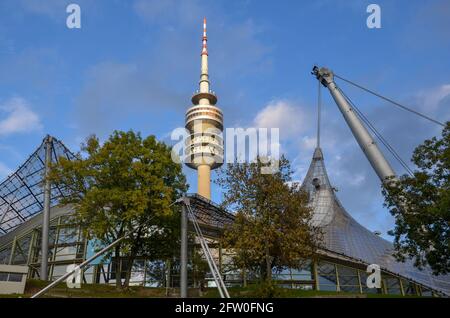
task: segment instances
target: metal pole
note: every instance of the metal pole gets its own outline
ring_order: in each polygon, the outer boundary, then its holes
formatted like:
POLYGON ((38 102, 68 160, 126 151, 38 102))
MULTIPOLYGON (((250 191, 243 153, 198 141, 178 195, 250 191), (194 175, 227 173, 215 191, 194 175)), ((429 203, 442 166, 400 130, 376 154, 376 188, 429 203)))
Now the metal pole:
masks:
POLYGON ((194 227, 203 250, 205 256, 208 262, 209 267, 220 294, 221 298, 230 298, 229 294, 225 285, 223 281, 222 276, 218 269, 207 243, 202 233, 199 225, 194 214, 189 205, 186 205, 187 210, 191 217, 192 223, 194 227))
POLYGON ((50 208, 50 202, 51 186, 50 182, 48 178, 50 171, 52 144, 52 136, 47 136, 44 143, 45 145, 45 165, 44 188, 44 200, 43 204, 44 206, 43 215, 42 232, 41 255, 41 263, 40 276, 41 280, 48 280, 48 261, 49 239, 50 208))
POLYGON ((343 116, 346 122, 350 128, 354 136, 379 178, 383 182, 390 178, 395 177, 395 173, 376 143, 366 128, 355 113, 345 97, 344 97, 339 88, 334 81, 334 76, 333 72, 325 68, 314 67, 313 73, 322 84, 328 88, 331 94, 343 116))
POLYGON ((321 84, 322 83, 318 82, 318 102, 317 123, 317 136, 316 147, 319 148, 320 148, 320 144, 321 120, 321 106, 322 102, 321 89, 321 84))
POLYGON ((66 279, 75 272, 82 269, 86 266, 91 262, 122 241, 127 236, 123 236, 112 243, 82 263, 71 271, 62 276, 58 279, 53 282, 37 293, 32 296, 31 298, 36 298, 42 295, 55 286, 59 283, 66 279))
POLYGON ((181 238, 180 273, 180 294, 181 298, 187 298, 187 267, 188 237, 187 232, 188 234, 188 224, 187 213, 185 203, 182 204, 181 221, 181 238))

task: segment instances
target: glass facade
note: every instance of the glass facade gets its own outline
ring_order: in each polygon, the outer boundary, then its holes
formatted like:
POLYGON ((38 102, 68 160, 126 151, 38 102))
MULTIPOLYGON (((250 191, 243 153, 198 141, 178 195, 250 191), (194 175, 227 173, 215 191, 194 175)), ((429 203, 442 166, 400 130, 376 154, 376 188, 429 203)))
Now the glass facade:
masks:
POLYGON ((336 269, 334 264, 325 262, 318 262, 317 267, 317 288, 318 290, 329 291, 338 291, 337 277, 336 272, 337 274, 336 269))
MULTIPOLYGON (((74 225, 70 216, 60 216, 50 222, 49 239, 49 252, 48 256, 49 264, 49 273, 51 277, 56 278, 64 274, 68 264, 80 263, 84 260, 86 243, 83 237, 79 226, 74 225)), ((6 246, 0 248, 0 263, 16 265, 28 265, 30 268, 29 278, 38 278, 41 258, 41 229, 37 228, 21 236, 16 236, 11 243, 6 246)))
POLYGON ((353 293, 376 294, 376 293, 393 295, 412 296, 437 296, 435 293, 421 285, 411 281, 382 272, 381 275, 381 289, 372 288, 368 288, 366 283, 368 275, 364 269, 349 267, 351 266, 338 264, 328 261, 323 261, 319 260, 316 264, 317 270, 317 274, 316 289, 323 291, 337 291, 353 293))
POLYGON ((396 277, 388 276, 384 276, 383 283, 385 290, 383 291, 387 294, 402 295, 402 289, 400 283, 400 279, 396 277))
POLYGON ((357 293, 361 292, 361 288, 360 279, 358 274, 358 270, 353 268, 339 265, 336 265, 336 269, 338 274, 339 288, 340 291, 347 292, 357 293))

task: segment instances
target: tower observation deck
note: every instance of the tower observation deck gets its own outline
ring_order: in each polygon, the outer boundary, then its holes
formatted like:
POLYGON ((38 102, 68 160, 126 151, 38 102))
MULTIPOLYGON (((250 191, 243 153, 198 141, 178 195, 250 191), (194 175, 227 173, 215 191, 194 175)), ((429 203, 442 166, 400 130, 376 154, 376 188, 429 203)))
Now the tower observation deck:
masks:
POLYGON ((210 90, 210 85, 208 69, 208 57, 206 27, 206 19, 204 19, 202 40, 203 44, 201 55, 201 72, 199 84, 199 88, 191 98, 192 106, 187 110, 185 118, 185 126, 190 135, 187 139, 185 152, 186 156, 185 164, 189 167, 198 171, 198 194, 208 199, 211 197, 210 184, 210 171, 219 167, 223 164, 223 139, 222 135, 223 129, 223 113, 217 105, 217 97, 214 92, 210 90))

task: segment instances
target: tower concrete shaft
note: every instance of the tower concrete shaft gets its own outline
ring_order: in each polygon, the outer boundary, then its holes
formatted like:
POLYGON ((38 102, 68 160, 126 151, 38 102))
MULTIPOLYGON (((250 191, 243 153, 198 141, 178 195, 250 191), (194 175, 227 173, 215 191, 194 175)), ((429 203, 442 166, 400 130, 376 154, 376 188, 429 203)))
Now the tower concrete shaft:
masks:
POLYGON ((189 133, 189 137, 186 142, 186 147, 185 151, 186 157, 185 164, 189 167, 198 171, 198 194, 210 200, 211 193, 210 186, 210 176, 211 170, 218 168, 223 164, 223 117, 221 109, 216 106, 217 100, 217 96, 210 89, 210 85, 208 65, 207 32, 206 34, 206 19, 204 19, 203 28, 201 59, 201 71, 199 84, 199 88, 192 97, 192 106, 187 110, 185 120, 185 126, 189 133))
POLYGON ((211 171, 211 167, 207 164, 203 164, 198 166, 197 170, 198 178, 198 194, 199 194, 208 199, 210 199, 211 195, 210 177, 211 171))

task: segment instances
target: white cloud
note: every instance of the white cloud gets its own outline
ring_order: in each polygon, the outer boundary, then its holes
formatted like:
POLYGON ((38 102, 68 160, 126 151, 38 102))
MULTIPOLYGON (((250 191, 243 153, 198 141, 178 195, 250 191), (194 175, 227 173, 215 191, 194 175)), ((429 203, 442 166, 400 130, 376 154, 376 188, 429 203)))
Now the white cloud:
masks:
POLYGON ((450 96, 450 84, 444 84, 435 88, 424 91, 419 94, 419 98, 423 100, 422 107, 423 110, 429 112, 435 112, 439 107, 441 102, 448 96, 450 96))
POLYGON ((4 163, 0 162, 0 180, 2 180, 6 177, 13 172, 13 170, 6 166, 4 163))
POLYGON ((317 143, 317 138, 315 137, 311 137, 307 135, 306 135, 302 137, 301 142, 301 146, 303 149, 312 151, 316 147, 317 143))
POLYGON ((257 114, 254 120, 255 127, 266 128, 280 128, 280 136, 283 138, 300 138, 299 134, 309 128, 310 126, 309 114, 300 106, 286 100, 271 101, 266 107, 257 114))
POLYGON ((42 130, 42 125, 39 116, 35 112, 34 113, 25 99, 18 97, 14 97, 1 104, 0 105, 0 136, 4 136, 9 135, 16 133, 27 133, 42 130))

